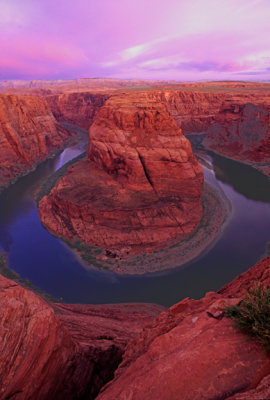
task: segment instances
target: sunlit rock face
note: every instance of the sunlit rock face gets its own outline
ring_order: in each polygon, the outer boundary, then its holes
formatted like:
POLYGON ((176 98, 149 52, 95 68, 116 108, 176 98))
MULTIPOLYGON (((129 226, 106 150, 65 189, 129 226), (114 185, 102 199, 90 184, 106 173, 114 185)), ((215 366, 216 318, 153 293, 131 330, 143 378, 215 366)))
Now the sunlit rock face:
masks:
POLYGON ((41 219, 45 226, 54 233, 72 240, 78 237, 87 243, 110 249, 115 249, 129 253, 150 250, 177 237, 184 238, 196 229, 202 216, 201 191, 203 180, 202 170, 192 152, 190 143, 182 134, 174 119, 169 114, 164 104, 147 92, 112 95, 100 110, 89 131, 90 145, 87 159, 72 166, 47 197, 43 198, 39 204, 41 219))
POLYGON ((185 135, 192 133, 202 133, 206 134, 203 144, 205 148, 216 151, 220 154, 248 163, 267 175, 270 175, 270 89, 269 85, 243 83, 242 85, 236 84, 229 85, 222 83, 216 83, 216 86, 195 84, 192 89, 160 91, 159 96, 165 105, 169 113, 175 120, 185 135))
POLYGON ((28 172, 38 163, 46 159, 51 152, 61 148, 64 142, 70 138, 71 133, 58 124, 53 115, 45 99, 35 97, 8 95, 0 95, 0 186, 6 185, 11 180, 20 175, 28 172))
POLYGON ((101 106, 102 106, 108 97, 108 95, 101 93, 81 92, 73 93, 64 93, 56 95, 47 96, 46 99, 57 121, 59 121, 75 125, 83 129, 88 130, 101 106))
POLYGON ((254 104, 249 102, 245 103, 241 102, 225 101, 215 118, 215 122, 208 128, 206 138, 204 141, 205 146, 221 153, 237 159, 257 163, 263 163, 270 162, 270 105, 262 104, 254 104))
POLYGON ((98 397, 99 400, 129 399, 134 400, 163 400, 167 398, 171 400, 234 399, 242 400, 255 399, 267 399, 270 395, 270 369, 269 356, 263 348, 252 339, 240 332, 224 314, 225 308, 238 303, 245 294, 247 288, 259 282, 270 287, 270 256, 230 283, 217 293, 207 293, 205 297, 200 300, 185 299, 159 315, 153 322, 143 330, 139 337, 129 343, 124 354, 122 362, 116 371, 114 379, 106 385, 98 397))
POLYGON ((93 306, 89 305, 74 305, 47 303, 34 294, 0 275, 0 399, 33 400, 53 400, 94 399, 102 386, 113 377, 113 373, 120 361, 127 342, 136 337, 144 325, 150 323, 156 315, 162 311, 164 307, 148 304, 128 304, 93 306))

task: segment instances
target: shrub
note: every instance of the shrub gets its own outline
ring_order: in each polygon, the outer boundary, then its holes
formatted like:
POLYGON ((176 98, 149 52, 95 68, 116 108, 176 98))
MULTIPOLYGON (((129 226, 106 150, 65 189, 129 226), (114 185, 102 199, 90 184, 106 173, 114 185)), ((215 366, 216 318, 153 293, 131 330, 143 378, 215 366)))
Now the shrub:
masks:
POLYGON ((258 341, 265 347, 267 351, 270 351, 270 289, 263 285, 257 284, 255 286, 248 290, 245 297, 238 305, 227 308, 225 312, 226 316, 234 320, 236 324, 240 329, 256 339, 258 341))

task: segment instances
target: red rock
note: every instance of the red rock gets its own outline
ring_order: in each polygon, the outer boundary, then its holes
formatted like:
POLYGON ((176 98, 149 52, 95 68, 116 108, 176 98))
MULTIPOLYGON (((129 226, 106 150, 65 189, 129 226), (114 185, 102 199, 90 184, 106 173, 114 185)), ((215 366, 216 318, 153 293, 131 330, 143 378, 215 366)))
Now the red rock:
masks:
POLYGON ((115 378, 105 386, 97 398, 101 400, 138 400, 190 399, 194 400, 213 399, 267 399, 269 394, 270 358, 261 347, 234 327, 232 321, 224 317, 223 311, 228 306, 238 303, 240 298, 230 296, 244 294, 243 290, 256 282, 260 274, 263 273, 263 282, 269 286, 270 257, 268 257, 220 291, 220 294, 209 293, 202 299, 197 301, 186 299, 160 314, 153 322, 146 326, 138 338, 130 342, 127 347, 122 362, 115 374, 115 378))
POLYGON ((136 337, 145 323, 150 321, 164 308, 153 305, 137 304, 100 306, 77 305, 47 304, 37 296, 13 282, 0 276, 0 399, 34 400, 88 398, 93 399, 99 390, 107 381, 113 377, 113 372, 119 363, 125 346, 130 339, 136 337))
POLYGON ((79 238, 89 244, 125 252, 148 251, 177 237, 184 238, 195 230, 202 216, 201 189, 203 180, 202 169, 193 155, 189 141, 184 137, 162 103, 149 98, 147 93, 112 96, 100 110, 90 129, 90 145, 88 159, 72 166, 47 197, 43 198, 39 204, 39 210, 42 222, 53 233, 73 240, 79 238))
POLYGON ((0 98, 0 120, 1 124, 0 131, 0 186, 6 185, 11 180, 19 175, 24 174, 30 170, 38 163, 46 159, 51 152, 61 148, 64 142, 70 138, 71 133, 59 125, 53 116, 45 100, 36 97, 12 96, 1 95, 0 98))
POLYGON ((67 93, 56 95, 51 96, 47 96, 46 99, 51 109, 53 114, 57 121, 68 123, 78 126, 86 130, 88 130, 94 119, 99 109, 104 103, 108 97, 108 95, 101 93, 80 92, 78 93, 67 93))
POLYGON ((258 282, 270 288, 270 255, 259 262, 254 266, 247 271, 237 277, 231 282, 226 285, 217 292, 223 295, 230 297, 236 297, 243 296, 246 292, 247 288, 248 289, 258 282))
POLYGON ((246 391, 242 392, 244 393, 239 393, 233 396, 226 399, 227 400, 268 400, 270 397, 270 375, 267 375, 266 377, 262 379, 262 380, 256 388, 246 391))
POLYGON ((260 103, 260 97, 253 102, 253 103, 241 100, 224 102, 215 118, 215 123, 208 128, 207 132, 207 136, 203 144, 208 148, 212 149, 220 153, 238 160, 246 162, 263 163, 270 163, 270 104, 260 103))

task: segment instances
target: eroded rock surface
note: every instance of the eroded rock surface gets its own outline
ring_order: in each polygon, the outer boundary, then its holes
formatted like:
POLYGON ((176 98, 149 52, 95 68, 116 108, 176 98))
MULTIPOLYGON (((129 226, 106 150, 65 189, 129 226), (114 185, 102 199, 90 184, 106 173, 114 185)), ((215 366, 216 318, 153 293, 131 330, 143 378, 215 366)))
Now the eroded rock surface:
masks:
POLYGON ((208 128, 206 137, 204 141, 205 146, 227 156, 243 161, 253 163, 259 167, 259 169, 268 168, 265 164, 270 162, 270 104, 260 104, 260 99, 256 99, 254 103, 248 102, 244 104, 241 100, 237 102, 230 101, 224 102, 215 118, 215 122, 208 128))
POLYGON ((236 329, 233 325, 232 321, 224 317, 224 309, 228 306, 238 303, 240 299, 244 289, 257 282, 260 275, 264 277, 262 282, 269 286, 270 257, 268 257, 217 293, 209 293, 202 299, 197 301, 189 299, 184 300, 162 313, 151 323, 145 328, 138 338, 130 342, 126 350, 121 364, 116 372, 114 380, 106 385, 97 399, 104 400, 123 399, 138 400, 146 400, 150 399, 163 400, 167 398, 171 400, 204 399, 268 399, 270 392, 269 382, 270 364, 269 356, 259 345, 236 329))
POLYGON ((0 95, 0 186, 6 185, 15 177, 26 173, 30 170, 38 163, 46 159, 51 152, 61 148, 64 142, 70 138, 71 133, 58 124, 51 112, 45 100, 40 98, 32 97, 9 95, 11 96, 0 95))
POLYGON ((163 308, 155 305, 139 304, 125 304, 101 306, 48 304, 32 293, 13 282, 0 276, 0 399, 33 400, 83 399, 81 398, 93 399, 104 384, 113 377, 113 372, 121 360, 121 356, 128 341, 138 335, 144 324, 150 322, 163 308))
POLYGON ((46 99, 51 109, 53 114, 57 121, 68 123, 75 125, 83 129, 88 130, 94 119, 98 111, 105 102, 108 97, 108 95, 101 93, 82 92, 76 93, 65 93, 57 95, 47 96, 46 99))
POLYGON ((146 251, 177 237, 184 238, 196 229, 202 216, 201 193, 203 178, 201 167, 192 153, 191 146, 167 111, 164 103, 151 99, 147 93, 136 94, 127 95, 113 95, 100 110, 90 129, 90 146, 87 160, 82 161, 69 169, 67 174, 59 181, 48 197, 44 197, 39 204, 41 220, 48 229, 54 233, 72 240, 78 238, 89 244, 93 244, 104 248, 115 249, 126 252, 146 251))

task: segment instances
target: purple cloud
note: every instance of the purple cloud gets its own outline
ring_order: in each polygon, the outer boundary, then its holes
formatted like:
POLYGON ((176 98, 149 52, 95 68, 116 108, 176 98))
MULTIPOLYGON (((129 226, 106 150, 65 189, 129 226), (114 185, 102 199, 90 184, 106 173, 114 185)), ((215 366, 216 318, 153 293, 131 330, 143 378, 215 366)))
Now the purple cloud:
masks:
POLYGON ((0 24, 1 32, 0 49, 1 53, 0 66, 0 79, 27 79, 93 77, 93 76, 188 80, 205 79, 233 79, 242 74, 247 79, 253 76, 263 79, 270 79, 269 63, 270 57, 270 28, 269 24, 270 6, 269 0, 218 0, 181 0, 147 0, 129 0, 101 0, 97 1, 79 0, 38 1, 34 0, 0 0, 0 24))

